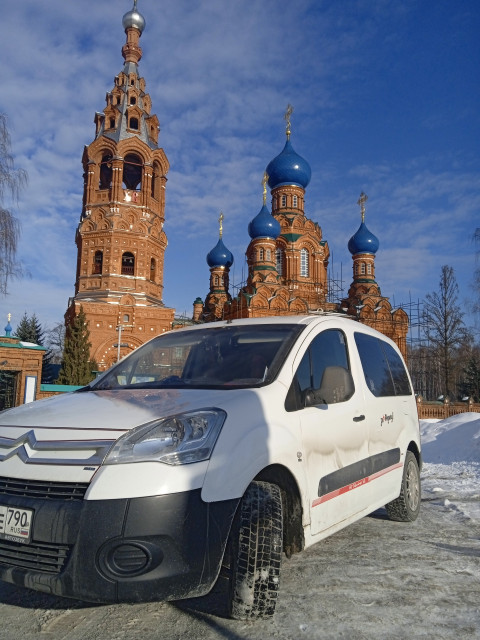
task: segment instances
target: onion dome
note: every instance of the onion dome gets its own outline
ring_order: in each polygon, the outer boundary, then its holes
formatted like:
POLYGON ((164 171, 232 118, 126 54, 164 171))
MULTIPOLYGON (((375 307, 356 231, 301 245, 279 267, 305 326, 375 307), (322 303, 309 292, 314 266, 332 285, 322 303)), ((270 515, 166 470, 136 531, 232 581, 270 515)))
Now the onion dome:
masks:
POLYGON ((123 26, 125 30, 132 27, 138 29, 142 33, 145 28, 145 20, 143 16, 137 11, 137 0, 134 0, 134 5, 131 11, 124 14, 122 21, 123 26))
POLYGON ((261 238, 266 238, 277 239, 281 232, 281 226, 277 219, 272 216, 264 202, 261 210, 249 224, 248 229, 248 233, 252 239, 261 238))
POLYGON ((11 336, 12 328, 11 324, 10 323, 11 316, 12 315, 8 314, 8 320, 7 324, 4 329, 6 338, 11 336))
POLYGON ((211 268, 216 267, 224 267, 228 268, 232 265, 234 260, 233 255, 224 244, 222 238, 219 239, 216 245, 207 255, 206 259, 207 263, 211 268))
POLYGON ((283 151, 269 163, 266 169, 268 176, 268 184, 271 189, 284 185, 292 185, 299 186, 305 189, 309 183, 311 178, 311 168, 307 161, 295 152, 288 137, 283 151))
POLYGON ((362 222, 358 230, 350 239, 348 243, 348 249, 352 255, 363 253, 375 254, 379 247, 379 240, 374 234, 370 232, 364 222, 362 222))

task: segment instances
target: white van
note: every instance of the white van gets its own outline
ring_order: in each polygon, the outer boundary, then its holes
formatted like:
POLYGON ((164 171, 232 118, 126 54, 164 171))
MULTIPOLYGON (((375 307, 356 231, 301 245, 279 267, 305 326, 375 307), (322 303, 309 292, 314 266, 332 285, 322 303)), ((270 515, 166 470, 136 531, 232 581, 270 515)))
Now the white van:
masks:
POLYGON ((228 583, 228 613, 238 619, 273 615, 277 597, 282 553, 291 556, 384 505, 391 519, 413 522, 419 513, 421 452, 418 417, 410 380, 397 346, 383 335, 343 315, 326 315, 249 319, 198 325, 164 334, 143 345, 84 389, 0 412, 0 579, 47 593, 95 602, 175 600, 206 595, 219 580, 228 583))

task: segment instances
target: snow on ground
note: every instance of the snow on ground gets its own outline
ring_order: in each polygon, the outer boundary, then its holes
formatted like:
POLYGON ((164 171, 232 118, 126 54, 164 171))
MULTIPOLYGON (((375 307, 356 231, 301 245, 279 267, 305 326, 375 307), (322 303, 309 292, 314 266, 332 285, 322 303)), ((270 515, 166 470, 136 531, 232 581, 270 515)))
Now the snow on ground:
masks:
POLYGON ((444 420, 420 420, 424 466, 422 472, 422 491, 423 499, 441 505, 455 514, 460 521, 472 520, 480 523, 480 413, 463 413, 444 420))

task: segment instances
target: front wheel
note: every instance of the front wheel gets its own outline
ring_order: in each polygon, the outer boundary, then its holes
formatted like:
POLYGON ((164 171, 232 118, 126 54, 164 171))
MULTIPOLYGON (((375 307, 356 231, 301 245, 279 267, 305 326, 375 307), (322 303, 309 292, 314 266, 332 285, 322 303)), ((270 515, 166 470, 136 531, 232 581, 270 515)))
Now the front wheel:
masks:
POLYGON ((227 551, 228 557, 228 574, 230 586, 229 601, 229 612, 231 617, 237 619, 263 618, 273 615, 277 600, 283 539, 282 502, 281 491, 277 485, 265 482, 251 482, 240 503, 233 522, 227 551))
POLYGON ((399 497, 386 505, 387 514, 390 519, 395 521, 412 522, 418 517, 421 499, 421 487, 420 474, 417 460, 415 456, 411 451, 407 451, 405 461, 401 487, 401 491, 399 497))

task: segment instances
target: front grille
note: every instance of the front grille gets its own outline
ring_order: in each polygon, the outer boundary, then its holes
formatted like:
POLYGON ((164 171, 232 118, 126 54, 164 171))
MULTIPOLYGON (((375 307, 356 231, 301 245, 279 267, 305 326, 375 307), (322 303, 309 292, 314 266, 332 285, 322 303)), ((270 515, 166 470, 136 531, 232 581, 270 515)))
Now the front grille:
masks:
POLYGON ((0 565, 4 564, 9 567, 15 567, 52 574, 56 574, 60 573, 67 561, 71 547, 66 545, 47 543, 36 543, 24 544, 0 540, 0 565))
POLYGON ((13 478, 0 477, 0 495, 20 496, 31 498, 72 501, 73 500, 83 500, 85 494, 88 487, 88 483, 68 483, 32 480, 25 480, 13 478))

